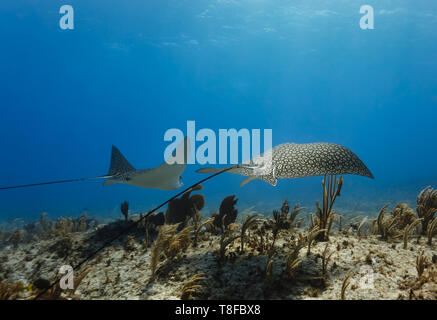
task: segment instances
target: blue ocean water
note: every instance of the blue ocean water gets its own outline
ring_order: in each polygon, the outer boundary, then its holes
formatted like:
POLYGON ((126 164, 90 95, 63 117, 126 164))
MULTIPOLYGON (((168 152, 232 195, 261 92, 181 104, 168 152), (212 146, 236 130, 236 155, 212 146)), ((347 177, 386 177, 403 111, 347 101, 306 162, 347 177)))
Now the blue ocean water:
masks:
MULTIPOLYGON (((43 1, 5 0, 0 2, 0 151, 0 186, 101 175, 108 171, 111 146, 115 144, 136 168, 149 168, 162 164, 164 148, 169 144, 163 138, 166 129, 179 128, 185 132, 187 120, 196 121, 196 128, 273 129, 273 146, 285 142, 331 142, 345 145, 358 155, 374 174, 376 180, 346 175, 342 194, 335 206, 343 210, 374 212, 384 203, 408 202, 412 207, 419 191, 428 185, 437 186, 436 149, 437 100, 437 3, 426 0, 330 0, 213 0, 121 1, 95 0, 43 1), (74 7, 74 30, 61 30, 59 8, 66 3, 74 7), (360 6, 373 5, 375 29, 365 30, 360 29, 360 6)), ((119 184, 103 187, 101 181, 77 183, 0 191, 0 220, 35 219, 43 212, 48 212, 49 217, 78 215, 85 211, 94 216, 112 218, 120 216, 119 204, 127 199, 133 212, 142 212, 166 200, 177 192, 145 189, 119 184)), ((255 206, 261 211, 276 207, 287 197, 291 203, 301 203, 313 211, 314 201, 321 198, 321 177, 281 180, 275 188, 262 181, 254 181, 240 188, 243 177, 224 174, 204 184, 206 203, 205 213, 216 210, 224 196, 235 194, 239 199, 239 210, 255 206)), ((206 177, 195 172, 201 165, 189 165, 182 176, 186 186, 206 177)))

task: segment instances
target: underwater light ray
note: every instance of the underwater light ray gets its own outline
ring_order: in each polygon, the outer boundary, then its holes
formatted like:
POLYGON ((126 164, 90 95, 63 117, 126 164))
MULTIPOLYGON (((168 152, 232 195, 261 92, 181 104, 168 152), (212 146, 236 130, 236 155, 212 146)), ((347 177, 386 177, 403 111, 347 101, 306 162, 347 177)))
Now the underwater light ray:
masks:
MULTIPOLYGON (((132 229, 149 216, 156 211, 174 199, 185 193, 191 189, 209 180, 218 175, 241 166, 243 165, 239 164, 233 166, 224 168, 217 172, 201 180, 173 196, 158 206, 153 209, 149 211, 138 220, 131 225, 127 227, 117 235, 108 240, 100 247, 94 251, 86 257, 80 262, 71 269, 76 270, 78 269, 85 263, 109 245, 113 242, 132 229)), ((36 300, 46 293, 48 290, 53 288, 58 282, 60 280, 58 275, 54 281, 48 287, 44 289, 33 298, 36 300)))

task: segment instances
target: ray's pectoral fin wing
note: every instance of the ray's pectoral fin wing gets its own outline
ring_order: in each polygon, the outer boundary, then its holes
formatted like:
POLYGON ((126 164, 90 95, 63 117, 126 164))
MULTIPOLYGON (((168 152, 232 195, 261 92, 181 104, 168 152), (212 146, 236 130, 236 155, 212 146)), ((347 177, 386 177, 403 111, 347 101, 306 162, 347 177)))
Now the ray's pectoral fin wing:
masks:
POLYGON ((190 142, 187 136, 179 145, 175 150, 171 156, 177 161, 170 164, 168 163, 169 159, 165 161, 158 167, 150 170, 155 174, 159 176, 165 184, 169 186, 169 190, 176 189, 184 185, 181 180, 181 176, 186 168, 190 152, 190 142))
POLYGON ((267 182, 273 186, 276 186, 277 184, 276 172, 276 168, 274 167, 273 166, 271 173, 266 175, 262 175, 261 178, 262 180, 267 182))

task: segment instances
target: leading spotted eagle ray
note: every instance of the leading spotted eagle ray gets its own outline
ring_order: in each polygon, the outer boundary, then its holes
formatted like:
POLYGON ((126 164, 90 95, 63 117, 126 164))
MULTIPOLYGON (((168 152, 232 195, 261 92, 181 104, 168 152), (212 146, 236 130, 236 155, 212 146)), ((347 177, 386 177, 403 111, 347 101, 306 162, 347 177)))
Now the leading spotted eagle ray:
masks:
POLYGON ((129 184, 134 186, 164 190, 173 190, 177 189, 183 185, 181 176, 185 169, 190 149, 190 143, 187 136, 173 152, 172 157, 183 160, 181 163, 168 164, 167 161, 157 167, 150 169, 145 169, 137 170, 132 166, 115 146, 112 146, 112 151, 109 171, 107 175, 95 177, 80 178, 65 180, 60 180, 38 183, 5 187, 0 187, 0 190, 28 187, 44 185, 83 181, 89 180, 106 179, 104 186, 111 184, 118 183, 129 184))
MULTIPOLYGON (((350 174, 368 177, 374 179, 373 175, 360 159, 349 149, 341 145, 330 143, 311 143, 307 144, 285 143, 279 145, 246 163, 240 164, 229 168, 228 172, 250 177, 241 183, 241 187, 255 179, 259 179, 267 182, 274 186, 277 184, 277 179, 288 178, 295 178, 325 175, 350 174)), ((212 173, 220 171, 222 169, 210 168, 203 168, 196 171, 202 173, 212 173)))

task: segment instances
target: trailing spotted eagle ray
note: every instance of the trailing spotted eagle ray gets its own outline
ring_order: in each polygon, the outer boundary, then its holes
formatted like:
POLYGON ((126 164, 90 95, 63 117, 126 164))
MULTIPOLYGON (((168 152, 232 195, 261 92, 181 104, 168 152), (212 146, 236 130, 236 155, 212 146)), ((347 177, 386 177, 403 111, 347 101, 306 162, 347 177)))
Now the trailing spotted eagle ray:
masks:
MULTIPOLYGON (((350 174, 368 177, 374 179, 373 175, 360 159, 349 149, 341 145, 330 143, 311 143, 307 144, 285 143, 279 145, 246 163, 228 168, 227 172, 247 176, 249 177, 241 183, 241 187, 255 179, 259 179, 267 182, 274 186, 277 184, 277 179, 288 178, 295 178, 325 175, 350 174)), ((223 169, 209 168, 203 168, 196 171, 202 173, 213 173, 218 172, 223 169)))
POLYGON ((137 170, 132 166, 115 146, 112 146, 111 158, 109 171, 107 175, 102 176, 61 180, 5 187, 0 187, 0 190, 4 190, 11 189, 53 184, 74 182, 90 180, 105 179, 104 185, 120 183, 146 188, 150 188, 164 190, 174 190, 184 185, 182 184, 181 176, 185 169, 190 149, 190 143, 187 136, 173 152, 172 157, 178 157, 183 154, 183 161, 178 161, 181 163, 168 164, 166 161, 156 168, 137 170))

